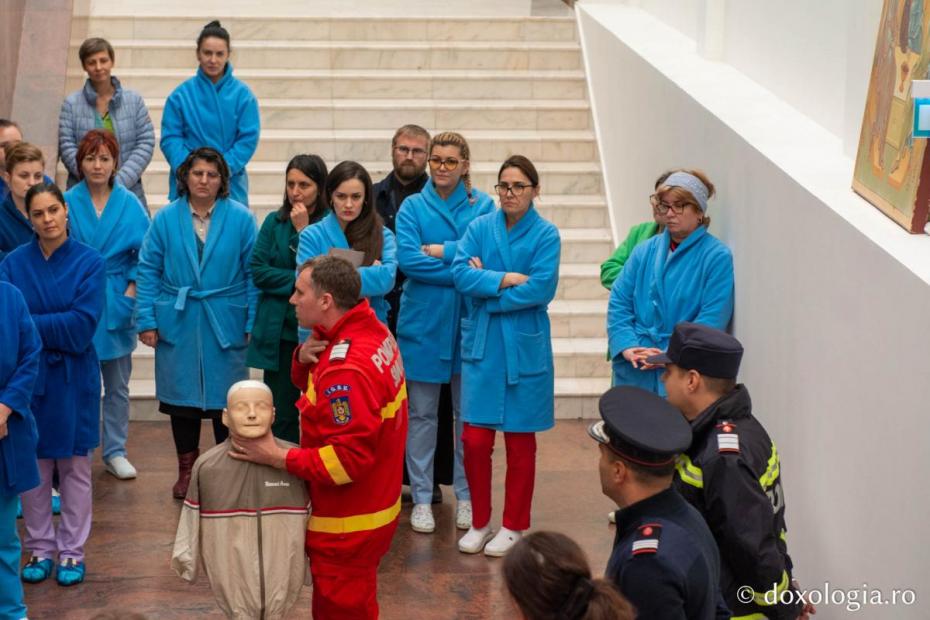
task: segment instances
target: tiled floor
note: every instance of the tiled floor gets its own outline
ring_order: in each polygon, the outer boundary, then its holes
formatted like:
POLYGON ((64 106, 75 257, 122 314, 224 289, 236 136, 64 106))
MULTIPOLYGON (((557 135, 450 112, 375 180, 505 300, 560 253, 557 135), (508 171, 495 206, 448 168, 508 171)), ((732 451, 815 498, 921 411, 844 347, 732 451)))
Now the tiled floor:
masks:
MULTIPOLYGON (((205 579, 190 587, 171 572, 169 562, 180 505, 169 497, 177 468, 168 424, 161 422, 132 422, 129 443, 130 457, 141 473, 136 481, 119 482, 104 472, 98 458, 94 469, 94 525, 87 548, 88 578, 84 584, 65 590, 51 581, 38 585, 25 585, 30 619, 87 619, 99 612, 120 610, 140 612, 153 619, 221 618, 205 579)), ((379 586, 382 617, 387 620, 502 619, 515 617, 499 577, 499 560, 460 554, 455 547, 458 535, 453 526, 454 510, 451 489, 444 488, 446 502, 436 508, 437 532, 433 535, 414 534, 408 527, 410 505, 406 503, 391 552, 382 563, 379 586)), ((586 550, 596 573, 604 571, 614 532, 605 519, 612 503, 601 495, 596 467, 597 450, 585 432, 586 421, 560 421, 554 429, 538 436, 538 467, 532 529, 553 529, 572 535, 586 550)), ((504 447, 501 440, 495 462, 495 515, 492 523, 499 526, 502 497, 504 447)), ((309 618, 310 587, 306 587, 289 618, 309 618)), ((212 443, 207 427, 203 426, 204 449, 212 443)))

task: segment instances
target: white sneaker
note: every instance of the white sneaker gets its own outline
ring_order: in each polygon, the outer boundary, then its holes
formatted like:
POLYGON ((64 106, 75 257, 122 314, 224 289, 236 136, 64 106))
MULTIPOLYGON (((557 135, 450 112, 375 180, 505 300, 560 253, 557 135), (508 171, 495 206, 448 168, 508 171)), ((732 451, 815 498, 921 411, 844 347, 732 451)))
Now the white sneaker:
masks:
POLYGON ((522 532, 510 530, 506 528, 502 527, 498 533, 494 537, 484 548, 484 555, 494 557, 503 557, 522 537, 522 532))
POLYGON ((608 515, 608 519, 609 523, 614 524, 616 523, 616 516, 615 511, 611 511, 608 515))
POLYGON ((467 530, 471 528, 472 522, 472 504, 470 500, 459 500, 457 503, 455 520, 457 528, 461 530, 467 530))
POLYGON ((136 470, 126 457, 122 456, 115 456, 105 462, 105 469, 118 479, 123 480, 134 479, 138 475, 136 470))
POLYGON ((435 523, 430 504, 416 504, 413 508, 410 521, 412 529, 416 532, 425 533, 433 533, 435 529, 435 523))
POLYGON ((481 552, 485 547, 488 541, 494 535, 489 525, 479 529, 472 527, 469 530, 458 542, 458 547, 461 552, 469 554, 476 554, 481 552))

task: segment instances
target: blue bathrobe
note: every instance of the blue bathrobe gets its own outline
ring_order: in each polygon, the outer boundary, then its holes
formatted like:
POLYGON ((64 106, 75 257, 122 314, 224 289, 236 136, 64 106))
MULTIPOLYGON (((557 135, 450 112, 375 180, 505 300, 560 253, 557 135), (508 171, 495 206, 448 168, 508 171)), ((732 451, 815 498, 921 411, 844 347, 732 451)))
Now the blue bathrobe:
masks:
POLYGON ((468 317, 461 320, 462 374, 462 411, 464 422, 507 432, 538 432, 552 427, 554 423, 554 371, 548 305, 555 296, 558 280, 561 243, 557 228, 539 215, 532 204, 530 209, 510 231, 506 230, 505 214, 500 210, 477 219, 469 225, 459 245, 452 269, 455 286, 471 307, 468 317), (519 272, 530 277, 525 284, 500 290, 499 285, 506 272, 519 272), (485 268, 477 269, 467 264, 472 257, 479 257, 485 268))
POLYGON ((15 206, 12 196, 8 193, 0 203, 0 262, 12 250, 32 240, 35 236, 34 231, 30 223, 15 206))
MULTIPOLYGON (((397 271, 396 244, 394 234, 385 226, 383 230, 383 245, 380 265, 365 266, 358 268, 361 279, 361 296, 366 297, 379 320, 386 324, 387 319, 388 305, 384 296, 392 290, 397 271)), ((306 261, 318 256, 327 254, 331 248, 351 249, 335 213, 331 212, 322 220, 305 228, 300 235, 296 262, 298 267, 306 261)), ((299 338, 302 343, 311 332, 307 329, 299 328, 299 338)))
POLYGON ((463 312, 462 297, 454 286, 451 267, 461 238, 469 224, 476 218, 494 211, 494 202, 487 194, 473 189, 474 204, 470 202, 463 181, 446 200, 442 199, 431 182, 427 182, 422 191, 406 199, 396 217, 398 265, 406 275, 397 326, 397 341, 403 357, 406 377, 410 380, 433 383, 448 383, 452 375, 461 373, 460 336, 460 322, 463 312), (442 244, 444 248, 443 259, 426 256, 422 250, 423 244, 442 244))
POLYGON ((734 274, 731 251, 701 226, 688 236, 673 252, 669 252, 670 236, 668 230, 645 241, 635 248, 619 277, 612 286, 608 308, 607 327, 610 355, 613 362, 614 385, 633 385, 665 396, 664 387, 660 380, 661 370, 638 370, 622 357, 622 352, 631 347, 654 347, 665 350, 675 325, 684 321, 700 323, 719 329, 725 329, 732 315, 734 300, 734 274))
POLYGON ((244 205, 229 199, 217 199, 203 250, 202 260, 198 260, 197 240, 187 196, 162 208, 156 215, 142 245, 137 273, 137 332, 158 329, 158 342, 155 351, 156 397, 164 403, 207 410, 225 408, 227 390, 234 382, 249 378, 245 360, 247 345, 246 334, 251 331, 259 293, 251 282, 250 257, 256 237, 256 221, 244 205))
POLYGON ((129 282, 135 281, 139 250, 150 223, 148 213, 134 193, 120 184, 116 184, 99 219, 85 181, 81 181, 64 195, 69 209, 70 230, 74 239, 88 245, 101 252, 106 262, 107 283, 104 310, 94 338, 94 344, 100 361, 117 359, 129 354, 135 349, 137 341, 134 316, 135 299, 123 295, 129 282))
POLYGON ((222 154, 230 170, 230 198, 248 206, 248 181, 246 166, 257 148, 260 131, 259 103, 247 85, 234 77, 232 65, 227 63, 224 74, 215 85, 200 68, 196 75, 180 84, 167 98, 162 117, 160 147, 170 165, 169 200, 176 200, 177 195, 175 174, 178 168, 192 151, 203 146, 213 147, 222 154))
POLYGON ((8 436, 0 440, 0 496, 7 497, 17 495, 38 485, 40 480, 36 460, 37 431, 31 408, 31 401, 38 372, 42 348, 42 343, 21 292, 9 283, 0 282, 0 316, 5 317, 0 323, 0 402, 13 410, 7 420, 8 436))
POLYGON ((69 238, 46 260, 36 239, 10 253, 0 265, 0 281, 9 282, 20 289, 28 306, 43 346, 31 407, 38 429, 37 457, 41 459, 62 459, 86 455, 98 445, 101 385, 98 359, 92 341, 104 306, 105 262, 100 253, 88 246, 69 238))

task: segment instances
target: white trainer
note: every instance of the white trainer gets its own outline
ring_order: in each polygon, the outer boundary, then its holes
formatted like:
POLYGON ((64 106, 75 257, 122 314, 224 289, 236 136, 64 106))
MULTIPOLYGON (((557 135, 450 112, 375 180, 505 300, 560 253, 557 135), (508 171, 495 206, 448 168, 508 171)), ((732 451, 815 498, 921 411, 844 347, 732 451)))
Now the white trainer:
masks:
POLYGON ((522 532, 510 530, 506 528, 502 527, 498 533, 494 537, 484 548, 484 555, 494 557, 503 557, 522 537, 522 532))
POLYGON ((472 522, 472 504, 470 500, 458 500, 456 510, 456 518, 455 516, 456 527, 461 530, 467 530, 471 528, 472 522))
POLYGON ((435 523, 430 504, 416 504, 413 508, 410 521, 412 529, 416 532, 425 533, 433 533, 435 529, 435 523))
POLYGON ((616 523, 616 515, 615 511, 612 511, 608 513, 608 519, 609 523, 614 524, 616 523))
POLYGON ((494 534, 489 525, 479 529, 471 527, 467 533, 458 541, 458 547, 461 552, 469 554, 476 554, 481 552, 494 534))
POLYGON ((136 470, 126 457, 122 456, 115 456, 105 462, 105 469, 118 479, 123 480, 134 479, 138 475, 136 470))

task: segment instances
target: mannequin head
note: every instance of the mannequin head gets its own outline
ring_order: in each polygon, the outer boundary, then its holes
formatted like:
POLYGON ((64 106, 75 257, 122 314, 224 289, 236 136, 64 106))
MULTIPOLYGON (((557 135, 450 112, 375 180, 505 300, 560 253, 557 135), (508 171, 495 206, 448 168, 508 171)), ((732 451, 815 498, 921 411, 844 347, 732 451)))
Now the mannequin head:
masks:
POLYGON ((275 415, 272 392, 268 386, 260 381, 246 380, 235 383, 231 386, 227 394, 227 406, 223 411, 222 421, 229 429, 232 435, 250 439, 262 437, 270 432, 275 415))

